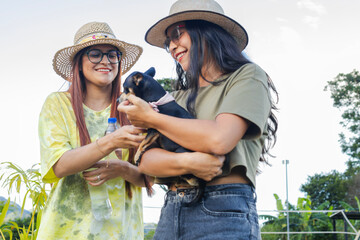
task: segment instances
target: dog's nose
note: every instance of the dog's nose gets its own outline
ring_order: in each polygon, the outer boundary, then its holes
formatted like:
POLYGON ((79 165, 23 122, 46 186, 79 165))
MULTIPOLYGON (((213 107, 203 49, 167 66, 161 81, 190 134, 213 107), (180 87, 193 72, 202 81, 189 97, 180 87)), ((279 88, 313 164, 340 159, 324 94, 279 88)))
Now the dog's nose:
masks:
POLYGON ((125 93, 122 93, 118 99, 117 100, 118 105, 119 104, 124 101, 127 100, 127 97, 125 93))

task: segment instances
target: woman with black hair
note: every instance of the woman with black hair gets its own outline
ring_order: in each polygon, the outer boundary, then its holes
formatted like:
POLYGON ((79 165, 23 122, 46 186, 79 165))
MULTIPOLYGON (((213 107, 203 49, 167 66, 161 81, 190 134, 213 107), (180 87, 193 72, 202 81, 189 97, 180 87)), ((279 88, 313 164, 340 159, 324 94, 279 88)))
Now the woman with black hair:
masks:
POLYGON ((150 149, 143 156, 139 168, 141 172, 155 177, 155 183, 168 185, 169 187, 154 239, 261 239, 256 208, 255 178, 259 162, 265 160, 266 155, 276 139, 277 121, 273 111, 276 107, 272 100, 271 91, 277 95, 276 89, 268 76, 261 68, 244 57, 242 53, 248 42, 247 34, 243 27, 234 20, 224 15, 221 6, 213 0, 194 1, 190 0, 177 0, 170 9, 170 15, 160 20, 147 31, 145 40, 152 45, 165 48, 175 60, 178 74, 177 91, 172 93, 178 103, 192 113, 196 119, 180 119, 158 113, 152 110, 147 103, 136 97, 130 95, 129 100, 132 104, 123 103, 117 109, 126 113, 131 123, 138 127, 153 128, 184 147, 193 151, 211 154, 215 156, 226 155, 226 160, 221 168, 222 158, 194 158, 194 154, 182 153, 171 153, 159 148, 150 149), (178 183, 176 175, 193 174, 207 181, 203 196, 197 203, 191 203, 197 193, 197 189, 184 183, 178 183))

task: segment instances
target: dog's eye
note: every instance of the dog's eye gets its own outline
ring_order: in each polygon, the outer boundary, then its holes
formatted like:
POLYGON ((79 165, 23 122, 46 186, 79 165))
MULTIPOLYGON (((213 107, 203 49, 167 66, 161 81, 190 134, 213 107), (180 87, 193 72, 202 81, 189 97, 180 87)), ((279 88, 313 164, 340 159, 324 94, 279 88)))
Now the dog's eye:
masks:
POLYGON ((143 77, 143 75, 139 73, 139 74, 134 75, 133 79, 134 83, 138 86, 141 81, 142 81, 143 77))
POLYGON ((136 82, 141 81, 141 80, 143 76, 140 74, 136 74, 133 78, 136 82))

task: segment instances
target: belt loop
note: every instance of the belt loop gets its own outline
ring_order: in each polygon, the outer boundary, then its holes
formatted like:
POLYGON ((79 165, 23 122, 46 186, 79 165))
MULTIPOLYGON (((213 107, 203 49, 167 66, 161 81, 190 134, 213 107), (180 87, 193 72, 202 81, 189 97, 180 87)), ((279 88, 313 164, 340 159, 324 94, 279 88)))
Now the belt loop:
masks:
POLYGON ((257 196, 255 188, 252 186, 251 187, 253 193, 253 197, 255 201, 256 204, 257 201, 257 196))

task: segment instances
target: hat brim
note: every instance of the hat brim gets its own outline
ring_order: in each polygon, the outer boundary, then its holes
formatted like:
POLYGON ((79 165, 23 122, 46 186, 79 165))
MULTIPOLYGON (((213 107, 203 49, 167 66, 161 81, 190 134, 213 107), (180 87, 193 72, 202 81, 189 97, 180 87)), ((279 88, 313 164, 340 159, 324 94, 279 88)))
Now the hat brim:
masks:
POLYGON ((197 10, 195 11, 186 11, 178 13, 173 14, 162 19, 149 28, 145 35, 145 41, 152 45, 157 47, 164 48, 164 43, 166 39, 165 30, 170 26, 175 23, 188 20, 204 20, 218 25, 224 29, 234 37, 238 44, 241 51, 244 50, 248 43, 248 36, 246 30, 238 23, 234 20, 224 15, 218 13, 207 11, 201 11, 197 10))
POLYGON ((114 46, 119 49, 122 53, 121 66, 121 73, 124 74, 131 69, 132 66, 136 63, 143 51, 141 47, 133 44, 126 43, 126 42, 111 38, 102 38, 100 39, 92 40, 87 42, 67 47, 57 51, 53 59, 53 67, 56 73, 66 80, 71 82, 72 76, 72 62, 75 55, 81 50, 87 47, 95 45, 104 44, 109 44, 114 46))

